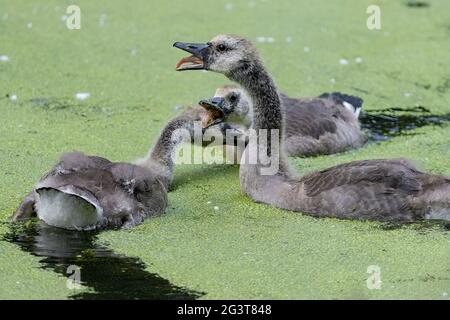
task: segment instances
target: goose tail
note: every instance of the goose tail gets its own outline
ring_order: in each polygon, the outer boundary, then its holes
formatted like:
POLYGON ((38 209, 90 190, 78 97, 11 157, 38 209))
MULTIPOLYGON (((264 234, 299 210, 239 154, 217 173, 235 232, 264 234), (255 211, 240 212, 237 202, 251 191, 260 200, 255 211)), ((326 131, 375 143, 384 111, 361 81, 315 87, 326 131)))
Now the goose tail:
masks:
POLYGON ((341 104, 353 113, 354 113, 356 117, 360 117, 359 116, 363 103, 363 99, 359 97, 346 94, 338 92, 334 92, 330 93, 324 93, 319 97, 324 98, 328 98, 333 100, 337 103, 341 104))
POLYGON ((38 201, 36 201, 36 213, 39 218, 49 225, 56 227, 72 230, 90 230, 94 229, 100 224, 103 219, 103 210, 97 198, 90 192, 82 188, 71 185, 56 188, 50 187, 44 187, 36 189, 38 196, 38 201))

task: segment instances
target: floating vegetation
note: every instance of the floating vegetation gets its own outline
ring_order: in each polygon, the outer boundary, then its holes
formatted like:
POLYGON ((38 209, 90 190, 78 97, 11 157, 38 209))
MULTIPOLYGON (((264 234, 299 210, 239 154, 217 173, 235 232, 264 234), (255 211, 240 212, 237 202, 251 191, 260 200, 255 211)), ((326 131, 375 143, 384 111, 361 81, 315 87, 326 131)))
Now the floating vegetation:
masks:
POLYGON ((8 232, 3 239, 17 245, 24 251, 42 258, 40 262, 43 269, 49 269, 66 276, 70 276, 69 268, 75 266, 80 269, 80 278, 81 284, 91 290, 74 290, 74 294, 69 298, 76 299, 196 299, 204 294, 173 285, 167 280, 162 278, 156 274, 148 272, 143 261, 138 258, 117 254, 106 247, 97 243, 97 232, 80 232, 51 227, 39 221, 28 221, 24 223, 10 223, 8 232))

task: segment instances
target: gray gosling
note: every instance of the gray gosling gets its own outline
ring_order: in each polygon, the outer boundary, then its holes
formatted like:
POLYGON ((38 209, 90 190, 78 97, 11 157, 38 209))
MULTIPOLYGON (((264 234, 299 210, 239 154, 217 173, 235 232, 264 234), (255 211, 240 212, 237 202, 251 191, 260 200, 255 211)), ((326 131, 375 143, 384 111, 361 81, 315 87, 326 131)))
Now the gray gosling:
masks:
POLYGON ((186 129, 189 133, 193 127, 193 121, 201 121, 207 123, 211 118, 203 108, 197 107, 189 110, 183 114, 171 120, 162 131, 160 136, 147 158, 138 162, 139 165, 112 162, 104 158, 93 156, 88 156, 78 152, 67 153, 62 155, 59 162, 41 179, 20 205, 12 217, 13 221, 28 219, 35 216, 52 226, 72 230, 81 230, 85 231, 109 228, 132 227, 142 222, 145 218, 162 214, 168 205, 167 192, 172 180, 176 150, 185 138, 177 129, 186 129))
MULTIPOLYGON (((294 99, 280 93, 281 104, 285 122, 284 150, 287 155, 304 157, 322 155, 334 154, 361 147, 367 141, 367 137, 360 128, 358 118, 362 105, 362 98, 335 92, 333 93, 325 93, 317 97, 294 99)), ((224 123, 215 125, 214 127, 221 126, 226 129, 225 123, 230 127, 236 128, 243 132, 243 137, 251 125, 253 116, 251 102, 244 89, 234 85, 227 85, 217 89, 213 98, 200 101, 200 105, 205 107, 216 108, 223 111, 224 123)))
MULTIPOLYGON (((229 80, 236 82, 245 90, 252 102, 253 111, 252 126, 260 137, 260 129, 267 129, 269 133, 268 141, 260 138, 257 145, 278 164, 275 174, 264 174, 267 165, 260 162, 253 164, 240 164, 240 180, 241 190, 255 201, 289 210, 302 212, 319 217, 334 217, 348 219, 411 222, 426 219, 450 220, 450 179, 446 177, 422 172, 416 168, 408 161, 403 159, 354 161, 302 176, 295 173, 288 164, 286 154, 282 146, 284 125, 280 97, 274 82, 261 60, 254 45, 249 41, 241 37, 228 35, 218 35, 207 43, 188 43, 176 42, 174 46, 193 54, 179 61, 175 69, 180 71, 204 69, 224 74, 229 80), (272 143, 272 135, 278 138, 277 143, 272 143), (272 130, 281 134, 276 135, 272 130)), ((243 156, 250 152, 247 146, 243 156)))

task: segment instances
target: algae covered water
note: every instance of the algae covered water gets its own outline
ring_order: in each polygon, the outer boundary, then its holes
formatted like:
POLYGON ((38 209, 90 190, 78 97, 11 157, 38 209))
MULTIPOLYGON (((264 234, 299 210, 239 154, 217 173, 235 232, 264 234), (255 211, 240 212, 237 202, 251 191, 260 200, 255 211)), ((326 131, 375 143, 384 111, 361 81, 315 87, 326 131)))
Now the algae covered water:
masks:
POLYGON ((91 290, 73 290, 74 294, 69 297, 75 299, 195 299, 203 294, 172 285, 168 280, 162 278, 156 274, 148 272, 144 263, 138 258, 117 254, 103 245, 97 243, 97 232, 80 232, 51 227, 40 221, 30 221, 25 223, 18 223, 10 224, 9 231, 3 238, 8 241, 17 245, 23 250, 41 258, 40 262, 42 269, 50 269, 70 278, 75 269, 79 269, 81 284, 91 290))

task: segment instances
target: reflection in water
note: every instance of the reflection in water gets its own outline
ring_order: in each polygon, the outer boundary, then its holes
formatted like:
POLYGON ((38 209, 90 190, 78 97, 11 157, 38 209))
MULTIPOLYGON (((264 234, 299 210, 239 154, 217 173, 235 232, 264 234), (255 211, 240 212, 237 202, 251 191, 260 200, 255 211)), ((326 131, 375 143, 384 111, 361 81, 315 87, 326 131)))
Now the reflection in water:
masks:
POLYGON ((369 141, 384 141, 397 136, 409 134, 405 132, 407 131, 424 126, 433 125, 441 126, 450 120, 450 114, 438 115, 430 114, 429 110, 423 107, 416 107, 414 108, 391 108, 382 110, 366 112, 362 112, 359 118, 361 123, 361 127, 367 131, 369 136, 369 141), (402 112, 399 114, 395 114, 398 112, 402 112))
POLYGON ((194 299, 200 297, 203 293, 195 292, 179 287, 173 286, 169 281, 162 278, 145 270, 146 266, 140 259, 117 254, 105 247, 96 243, 98 232, 80 232, 51 227, 41 222, 32 221, 25 223, 18 223, 10 224, 9 232, 4 236, 7 241, 17 244, 21 249, 34 255, 43 258, 39 261, 44 269, 49 269, 69 277, 67 271, 69 266, 74 265, 80 267, 81 284, 90 288, 93 292, 76 292, 69 298, 78 299, 194 299))
POLYGON ((426 8, 430 6, 430 4, 426 2, 422 1, 410 0, 405 3, 406 6, 410 8, 426 8))
POLYGON ((450 232, 450 223, 446 221, 434 220, 424 220, 419 223, 410 223, 388 222, 379 223, 378 228, 385 231, 404 229, 405 227, 416 231, 419 233, 427 234, 429 232, 433 231, 446 232, 450 232))

